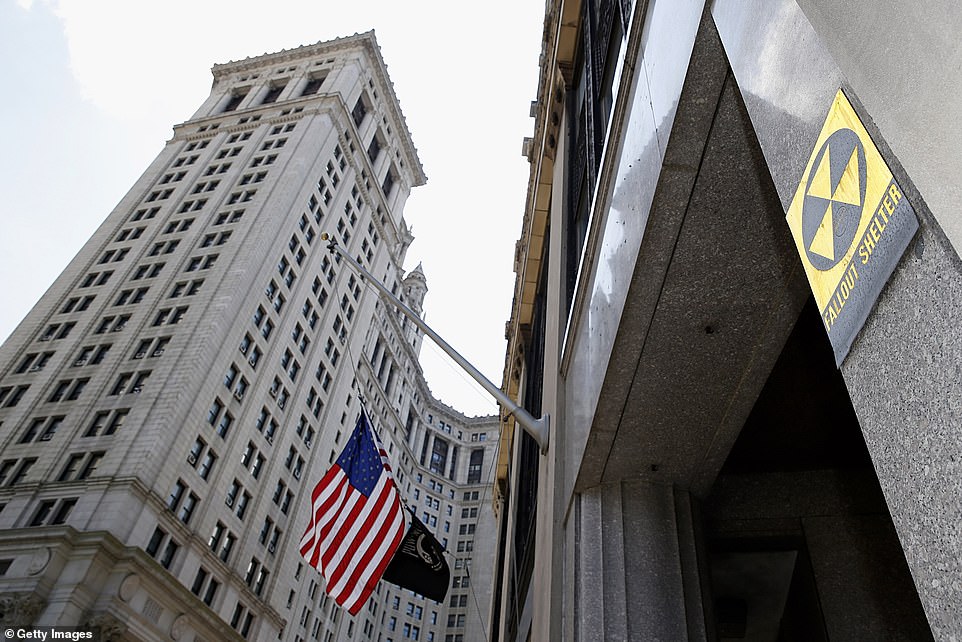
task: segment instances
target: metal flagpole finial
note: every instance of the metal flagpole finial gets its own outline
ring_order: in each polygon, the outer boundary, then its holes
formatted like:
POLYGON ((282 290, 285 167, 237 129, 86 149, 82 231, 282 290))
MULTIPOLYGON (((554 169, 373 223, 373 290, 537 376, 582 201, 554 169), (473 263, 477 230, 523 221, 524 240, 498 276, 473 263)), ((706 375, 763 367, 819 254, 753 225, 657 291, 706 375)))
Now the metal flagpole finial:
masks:
POLYGON ((415 313, 402 302, 364 267, 344 250, 330 234, 325 232, 320 235, 321 241, 328 241, 328 248, 332 254, 338 254, 412 322, 498 401, 507 413, 513 416, 522 427, 538 444, 542 455, 547 452, 549 441, 549 416, 546 412, 542 417, 537 419, 516 403, 502 390, 494 384, 444 340, 415 313))

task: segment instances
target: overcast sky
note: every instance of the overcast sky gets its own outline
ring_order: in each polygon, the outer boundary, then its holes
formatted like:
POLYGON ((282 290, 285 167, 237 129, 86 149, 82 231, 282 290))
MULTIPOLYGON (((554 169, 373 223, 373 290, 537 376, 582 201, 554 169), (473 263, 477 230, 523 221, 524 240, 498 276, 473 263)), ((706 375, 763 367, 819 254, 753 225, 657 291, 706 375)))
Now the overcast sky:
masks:
MULTIPOLYGON (((0 275, 0 338, 7 337, 171 137, 173 125, 187 120, 210 93, 212 65, 374 29, 429 183, 413 192, 404 214, 416 237, 404 269, 423 263, 429 289, 425 305, 428 324, 496 383, 500 383, 505 349, 504 331, 512 300, 514 244, 520 234, 529 165, 521 155, 523 137, 533 134, 528 105, 535 98, 544 4, 538 0, 475 3, 287 0, 168 0, 159 3, 124 0, 0 0, 0 121, 5 124, 0 162, 0 275)), ((434 395, 469 415, 496 413, 496 404, 426 339, 421 360, 434 395)))

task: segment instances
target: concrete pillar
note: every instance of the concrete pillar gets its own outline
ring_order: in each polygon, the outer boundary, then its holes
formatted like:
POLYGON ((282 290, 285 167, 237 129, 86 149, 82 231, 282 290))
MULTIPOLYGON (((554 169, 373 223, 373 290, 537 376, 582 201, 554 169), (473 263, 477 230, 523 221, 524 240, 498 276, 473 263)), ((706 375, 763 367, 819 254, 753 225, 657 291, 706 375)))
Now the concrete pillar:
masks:
POLYGON ((706 640, 692 507, 689 494, 669 486, 637 481, 627 481, 596 487, 576 495, 568 524, 569 544, 573 545, 572 587, 569 591, 570 608, 564 610, 574 640, 603 640, 611 642, 623 640, 667 641, 706 640))

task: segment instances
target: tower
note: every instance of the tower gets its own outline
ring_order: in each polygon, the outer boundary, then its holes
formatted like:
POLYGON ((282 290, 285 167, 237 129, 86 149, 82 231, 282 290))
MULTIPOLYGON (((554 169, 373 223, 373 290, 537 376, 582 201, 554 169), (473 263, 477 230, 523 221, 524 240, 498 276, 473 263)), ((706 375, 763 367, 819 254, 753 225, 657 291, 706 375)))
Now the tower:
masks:
MULTIPOLYGON (((405 276, 402 282, 402 292, 406 303, 418 316, 423 316, 423 304, 428 288, 421 262, 416 267, 405 276)), ((414 348, 415 352, 419 351, 423 336, 415 325, 404 320, 403 324, 405 328, 408 340, 414 348)))
POLYGON ((320 577, 297 553, 311 487, 339 452, 363 401, 398 465, 395 473, 402 492, 411 493, 415 459, 406 453, 424 428, 424 410, 434 404, 416 364, 417 351, 407 343, 378 298, 327 252, 318 235, 328 231, 374 274, 397 286, 411 235, 402 214, 410 190, 426 180, 372 32, 214 66, 212 93, 189 120, 174 127, 173 137, 0 350, 0 593, 4 594, 3 624, 101 626, 110 640, 375 639, 388 595, 379 593, 362 615, 349 619, 321 595, 320 577), (385 387, 372 376, 370 347, 380 338, 395 377, 385 387))

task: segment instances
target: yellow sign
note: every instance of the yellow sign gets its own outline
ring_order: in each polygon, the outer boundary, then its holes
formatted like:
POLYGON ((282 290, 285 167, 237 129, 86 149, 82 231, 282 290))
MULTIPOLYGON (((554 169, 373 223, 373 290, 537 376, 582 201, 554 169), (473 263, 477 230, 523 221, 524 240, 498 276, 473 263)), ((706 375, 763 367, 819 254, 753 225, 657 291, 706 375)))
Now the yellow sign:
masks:
POLYGON ((839 362, 843 359, 878 295, 917 229, 917 218, 888 166, 841 89, 836 95, 787 214, 787 218, 810 285, 839 362))

